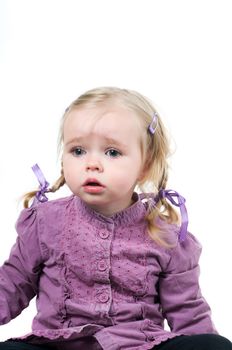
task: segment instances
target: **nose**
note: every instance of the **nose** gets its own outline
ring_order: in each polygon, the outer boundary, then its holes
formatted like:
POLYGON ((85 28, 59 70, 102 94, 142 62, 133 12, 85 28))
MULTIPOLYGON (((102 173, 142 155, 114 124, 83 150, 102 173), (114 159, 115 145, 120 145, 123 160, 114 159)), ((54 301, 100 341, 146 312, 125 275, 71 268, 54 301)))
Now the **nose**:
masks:
POLYGON ((86 170, 89 171, 96 171, 101 172, 103 171, 103 167, 100 161, 97 157, 89 157, 86 164, 86 170))

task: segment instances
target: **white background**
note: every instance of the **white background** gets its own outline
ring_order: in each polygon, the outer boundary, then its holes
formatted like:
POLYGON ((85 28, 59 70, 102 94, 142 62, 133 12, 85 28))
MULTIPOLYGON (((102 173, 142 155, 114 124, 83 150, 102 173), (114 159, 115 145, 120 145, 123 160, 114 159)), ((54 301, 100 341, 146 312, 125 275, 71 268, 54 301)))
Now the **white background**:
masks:
MULTIPOLYGON (((93 87, 111 85, 135 89, 152 99, 172 135, 175 145, 169 187, 177 190, 186 197, 190 221, 189 228, 203 244, 203 252, 201 260, 201 284, 203 293, 211 306, 215 323, 220 333, 232 340, 231 325, 232 298, 231 269, 232 242, 231 215, 231 151, 232 147, 231 126, 232 57, 231 48, 232 19, 231 1, 183 0, 100 0, 96 1, 46 0, 0 0, 0 119, 0 163, 1 205, 0 264, 6 259, 16 236, 14 224, 21 209, 19 198, 25 192, 38 186, 30 167, 37 161, 51 183, 59 176, 59 164, 56 153, 57 133, 61 116, 67 105, 82 92, 93 87)), ((34 302, 15 320, 0 328, 0 339, 28 333, 35 309, 34 302)), ((63 195, 67 192, 63 190, 58 195, 63 195)))

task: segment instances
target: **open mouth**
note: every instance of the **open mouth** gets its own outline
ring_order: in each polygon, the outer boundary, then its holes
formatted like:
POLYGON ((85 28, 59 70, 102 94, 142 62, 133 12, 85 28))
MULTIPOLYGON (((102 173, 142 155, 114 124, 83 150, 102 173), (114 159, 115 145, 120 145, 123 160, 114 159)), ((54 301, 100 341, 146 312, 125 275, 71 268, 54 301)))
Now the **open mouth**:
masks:
POLYGON ((95 182, 88 182, 84 185, 87 186, 103 186, 99 183, 95 182))
POLYGON ((99 186, 104 187, 97 179, 93 178, 90 178, 86 180, 84 184, 84 186, 99 186))
POLYGON ((100 183, 100 182, 95 179, 89 179, 84 183, 83 188, 84 186, 84 191, 88 193, 102 193, 100 192, 104 191, 105 186, 100 183))

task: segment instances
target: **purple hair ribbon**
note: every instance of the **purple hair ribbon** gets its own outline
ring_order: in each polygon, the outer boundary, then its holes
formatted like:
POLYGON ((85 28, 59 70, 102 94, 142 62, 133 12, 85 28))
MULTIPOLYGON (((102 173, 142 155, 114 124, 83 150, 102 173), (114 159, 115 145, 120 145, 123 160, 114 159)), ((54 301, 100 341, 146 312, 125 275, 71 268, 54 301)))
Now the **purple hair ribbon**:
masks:
POLYGON ((185 198, 181 196, 178 192, 171 190, 169 190, 161 189, 155 199, 156 203, 160 199, 166 198, 168 200, 175 206, 179 207, 180 208, 181 218, 181 223, 179 235, 179 241, 184 241, 186 237, 187 233, 188 219, 188 215, 187 210, 185 204, 185 198))
POLYGON ((153 118, 151 122, 148 127, 148 130, 153 136, 155 132, 158 124, 158 116, 156 112, 155 112, 153 116, 153 118))
POLYGON ((38 181, 40 185, 39 190, 36 194, 36 197, 39 202, 45 202, 49 200, 45 194, 47 192, 49 192, 49 187, 48 189, 49 184, 46 180, 44 175, 38 165, 39 164, 36 164, 32 166, 32 169, 37 178, 38 181))

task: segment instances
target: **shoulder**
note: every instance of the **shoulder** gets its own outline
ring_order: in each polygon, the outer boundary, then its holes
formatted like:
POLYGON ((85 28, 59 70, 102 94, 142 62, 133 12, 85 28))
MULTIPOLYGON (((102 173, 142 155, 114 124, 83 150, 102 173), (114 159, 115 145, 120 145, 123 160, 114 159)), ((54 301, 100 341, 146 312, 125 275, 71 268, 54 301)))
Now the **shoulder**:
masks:
POLYGON ((69 195, 71 196, 56 199, 41 203, 42 202, 38 202, 30 207, 29 209, 42 210, 42 211, 53 210, 66 207, 66 205, 67 205, 74 200, 75 196, 73 195, 69 195))
POLYGON ((171 272, 184 271, 191 269, 197 266, 198 264, 202 249, 202 247, 199 241, 198 240, 192 233, 188 232, 186 237, 184 241, 181 241, 177 240, 177 242, 175 246, 171 248, 166 250, 167 253, 169 257, 167 269, 171 272))
POLYGON ((21 231, 23 227, 27 227, 32 225, 36 225, 38 221, 42 222, 46 220, 47 223, 51 221, 55 220, 59 221, 59 219, 65 211, 65 210, 74 199, 74 195, 70 195, 72 196, 57 199, 42 203, 38 202, 34 204, 30 207, 22 210, 16 223, 16 228, 21 231))

